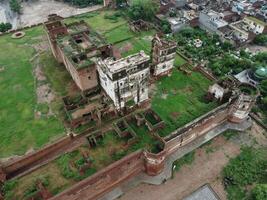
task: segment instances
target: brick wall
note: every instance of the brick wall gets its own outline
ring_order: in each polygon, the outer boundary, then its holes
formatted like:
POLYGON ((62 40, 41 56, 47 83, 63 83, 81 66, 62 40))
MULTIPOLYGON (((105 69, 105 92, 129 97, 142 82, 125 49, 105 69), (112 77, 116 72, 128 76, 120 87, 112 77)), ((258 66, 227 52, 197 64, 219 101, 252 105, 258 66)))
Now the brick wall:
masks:
POLYGON ((121 183, 126 180, 130 179, 130 178, 135 176, 144 170, 144 164, 143 153, 140 149, 140 151, 135 152, 112 164, 88 178, 76 184, 72 187, 57 195, 51 198, 50 200, 72 200, 76 199, 83 200, 94 200, 100 197, 104 194, 110 191, 116 187, 121 183))

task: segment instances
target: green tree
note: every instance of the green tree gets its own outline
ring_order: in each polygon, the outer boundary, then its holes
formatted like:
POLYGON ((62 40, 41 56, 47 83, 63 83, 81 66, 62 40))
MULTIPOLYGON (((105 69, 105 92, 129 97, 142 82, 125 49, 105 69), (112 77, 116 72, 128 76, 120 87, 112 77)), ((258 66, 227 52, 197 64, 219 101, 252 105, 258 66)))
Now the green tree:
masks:
POLYGON ((224 51, 228 51, 232 49, 233 49, 233 45, 229 42, 225 41, 224 43, 223 41, 222 48, 224 51))
POLYGON ((137 20, 141 19, 149 21, 152 21, 155 15, 158 10, 158 6, 154 1, 150 0, 133 0, 130 5, 130 7, 128 11, 130 19, 137 20))
POLYGON ((9 23, 0 23, 0 32, 5 32, 11 29, 12 27, 13 26, 9 23))
POLYGON ((11 10, 15 12, 20 13, 21 11, 21 6, 19 1, 17 0, 10 0, 10 2, 9 2, 11 10))
MULTIPOLYGON (((262 81, 260 85, 260 88, 262 92, 265 96, 267 96, 267 80, 262 81)), ((267 103, 267 99, 266 99, 266 103, 267 103)), ((267 105, 267 104, 266 105, 267 105)))
POLYGON ((252 193, 253 200, 266 200, 267 198, 267 184, 258 184, 253 188, 252 193))
POLYGON ((267 45, 267 35, 265 34, 259 34, 261 35, 257 35, 254 40, 254 43, 260 45, 267 45))
POLYGON ((166 20, 164 20, 161 22, 161 26, 163 33, 168 34, 166 33, 171 33, 171 27, 170 23, 166 20))

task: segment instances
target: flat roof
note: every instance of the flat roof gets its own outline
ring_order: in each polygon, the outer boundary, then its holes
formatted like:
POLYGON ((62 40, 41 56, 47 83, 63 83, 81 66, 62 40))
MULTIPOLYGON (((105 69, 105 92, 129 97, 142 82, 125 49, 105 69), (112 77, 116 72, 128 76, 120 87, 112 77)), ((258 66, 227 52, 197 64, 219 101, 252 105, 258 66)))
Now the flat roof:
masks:
POLYGON ((205 184, 207 185, 204 185, 199 188, 195 191, 185 198, 182 200, 220 200, 220 199, 213 189, 211 188, 209 184, 205 184))
POLYGON ((267 23, 265 23, 265 22, 260 20, 260 19, 250 16, 248 16, 244 17, 254 22, 262 25, 265 26, 267 25, 267 23))
POLYGON ((99 53, 98 48, 100 48, 107 45, 107 42, 96 32, 90 28, 86 22, 82 21, 78 22, 75 22, 67 25, 67 30, 69 34, 58 38, 57 41, 60 47, 63 51, 64 53, 74 65, 77 69, 82 69, 80 68, 86 67, 92 64, 93 64, 95 58, 99 53))
POLYGON ((102 61, 102 64, 110 71, 108 72, 114 73, 118 72, 122 70, 131 66, 134 66, 147 61, 150 59, 149 55, 145 54, 144 51, 140 51, 140 52, 129 56, 118 60, 113 60, 112 58, 108 58, 102 61))

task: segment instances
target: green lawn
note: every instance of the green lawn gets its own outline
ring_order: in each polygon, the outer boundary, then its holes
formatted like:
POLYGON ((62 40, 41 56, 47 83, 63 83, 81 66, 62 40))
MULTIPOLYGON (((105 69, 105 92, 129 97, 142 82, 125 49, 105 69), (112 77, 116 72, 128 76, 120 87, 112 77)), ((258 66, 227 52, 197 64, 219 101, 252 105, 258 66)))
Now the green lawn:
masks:
POLYGON ((176 54, 175 61, 174 60, 174 65, 177 67, 182 65, 186 63, 187 61, 184 59, 178 54, 176 54))
POLYGON ((165 136, 176 129, 182 126, 212 109, 216 107, 216 103, 204 103, 204 96, 206 93, 211 82, 197 72, 193 72, 192 75, 186 75, 176 69, 175 69, 170 77, 164 77, 157 81, 156 86, 156 91, 152 99, 152 109, 157 112, 166 124, 166 126, 162 131, 158 131, 161 136, 165 136))
POLYGON ((149 31, 138 33, 134 33, 134 37, 128 40, 120 42, 115 45, 116 48, 120 49, 123 58, 124 57, 129 56, 129 55, 140 52, 142 49, 146 54, 150 55, 152 45, 151 41, 153 37, 156 32, 155 30, 151 30, 149 31))
POLYGON ((35 51, 31 45, 38 43, 44 34, 42 27, 37 27, 26 30, 26 36, 20 39, 11 39, 10 35, 0 36, 0 67, 5 68, 0 74, 0 94, 1 98, 0 105, 0 157, 10 156, 16 154, 22 154, 31 148, 39 148, 53 138, 62 134, 64 130, 61 122, 55 116, 36 118, 34 110, 37 106, 35 88, 36 87, 33 75, 33 64, 29 61, 35 53, 35 51))
POLYGON ((69 18, 64 21, 67 23, 68 23, 76 21, 83 20, 89 24, 93 29, 102 34, 115 28, 123 24, 125 24, 128 22, 122 17, 117 17, 116 20, 112 20, 104 17, 106 16, 104 15, 110 16, 117 12, 115 11, 110 10, 106 10, 104 11, 97 11, 89 13, 87 13, 74 17, 69 18))

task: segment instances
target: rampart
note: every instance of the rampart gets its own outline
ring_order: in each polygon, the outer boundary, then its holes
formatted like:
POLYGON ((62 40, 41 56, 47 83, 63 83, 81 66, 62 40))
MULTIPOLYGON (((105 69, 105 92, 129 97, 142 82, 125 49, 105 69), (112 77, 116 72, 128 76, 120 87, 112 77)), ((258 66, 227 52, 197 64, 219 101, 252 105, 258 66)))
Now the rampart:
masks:
POLYGON ((22 173, 28 169, 33 165, 38 165, 35 163, 41 162, 43 158, 47 157, 49 154, 50 158, 51 156, 56 150, 61 149, 66 146, 71 144, 72 143, 71 139, 72 138, 67 136, 51 144, 46 146, 43 148, 35 152, 30 153, 22 157, 3 163, 2 168, 7 177, 7 179, 9 179, 17 175, 18 174, 22 173))
POLYGON ((104 194, 111 191, 113 189, 123 182, 135 176, 144 170, 144 163, 143 154, 142 150, 135 152, 112 164, 90 177, 76 184, 71 188, 51 198, 50 200, 72 200, 76 199, 83 200, 94 200, 100 198, 104 194))
MULTIPOLYGON (((83 200, 95 200, 110 192, 125 182, 144 172, 149 176, 157 176, 163 171, 167 160, 171 155, 176 153, 181 148, 201 137, 221 125, 229 121, 233 111, 233 106, 234 108, 238 102, 235 98, 230 101, 205 114, 173 132, 165 138, 159 138, 164 144, 163 150, 156 155, 145 150, 144 151, 140 150, 129 155, 103 169, 90 177, 87 178, 82 181, 77 183, 70 188, 59 194, 51 198, 51 200, 73 200, 78 199, 83 200)), ((25 156, 15 161, 7 163, 2 166, 3 171, 7 174, 7 178, 24 169, 37 162, 38 163, 45 156, 67 145, 71 144, 71 137, 67 137, 36 152, 25 156)), ((247 120, 248 116, 246 118, 242 117, 242 121, 247 120)))

